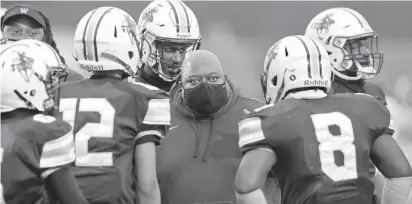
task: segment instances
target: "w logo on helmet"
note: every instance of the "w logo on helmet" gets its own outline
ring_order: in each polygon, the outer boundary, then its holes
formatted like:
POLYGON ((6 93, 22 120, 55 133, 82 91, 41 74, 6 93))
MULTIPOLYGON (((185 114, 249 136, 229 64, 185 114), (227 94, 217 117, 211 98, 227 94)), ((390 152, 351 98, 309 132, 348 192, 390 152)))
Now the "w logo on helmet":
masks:
POLYGON ((17 52, 18 57, 17 55, 13 60, 12 71, 19 71, 19 72, 26 82, 30 82, 30 79, 31 77, 34 73, 32 68, 34 60, 33 58, 27 57, 25 53, 23 52, 17 52))
POLYGON ((27 13, 29 9, 27 8, 20 8, 20 10, 22 14, 26 14, 27 13))

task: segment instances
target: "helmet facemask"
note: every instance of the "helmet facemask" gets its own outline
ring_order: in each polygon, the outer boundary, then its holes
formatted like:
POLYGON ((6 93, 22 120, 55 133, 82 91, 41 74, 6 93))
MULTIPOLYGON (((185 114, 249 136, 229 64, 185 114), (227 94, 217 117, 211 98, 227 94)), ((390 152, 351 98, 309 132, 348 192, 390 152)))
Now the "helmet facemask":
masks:
POLYGON ((141 46, 148 46, 148 49, 141 49, 143 50, 147 50, 150 52, 147 58, 145 63, 143 59, 143 63, 150 67, 152 71, 165 81, 171 82, 172 81, 176 81, 180 76, 181 72, 181 68, 183 60, 193 51, 199 49, 200 43, 200 39, 192 40, 194 39, 175 39, 155 37, 154 35, 149 32, 145 32, 144 36, 142 41, 144 41, 141 46))
POLYGON ((377 76, 380 72, 382 68, 383 60, 383 53, 379 52, 378 45, 378 37, 374 34, 368 34, 366 35, 356 36, 349 38, 344 38, 336 37, 334 40, 334 45, 341 48, 342 52, 344 53, 341 65, 342 70, 346 70, 341 73, 350 77, 360 77, 364 79, 368 79, 377 76))
MULTIPOLYGON (((59 102, 59 88, 58 86, 61 79, 61 76, 54 71, 54 68, 49 67, 50 71, 47 75, 45 79, 35 73, 38 78, 45 84, 46 92, 47 90, 48 97, 43 103, 44 108, 46 113, 52 113, 57 107, 55 101, 59 102)), ((67 78, 67 75, 63 76, 67 78)))
POLYGON ((61 64, 55 67, 51 67, 52 71, 51 75, 58 79, 60 83, 61 82, 65 82, 67 78, 68 74, 68 67, 65 65, 63 64, 61 64))

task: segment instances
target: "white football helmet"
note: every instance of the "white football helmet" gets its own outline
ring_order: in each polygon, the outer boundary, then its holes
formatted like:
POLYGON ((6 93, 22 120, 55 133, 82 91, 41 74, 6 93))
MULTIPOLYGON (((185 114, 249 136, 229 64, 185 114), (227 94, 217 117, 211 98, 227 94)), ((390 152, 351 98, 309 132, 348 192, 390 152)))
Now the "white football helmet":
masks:
POLYGON ((325 49, 318 43, 305 36, 299 35, 286 37, 275 43, 269 50, 266 55, 264 63, 264 71, 261 75, 261 79, 262 87, 265 97, 267 103, 273 103, 283 99, 291 92, 299 90, 306 90, 306 88, 321 88, 325 93, 329 92, 331 86, 332 72, 329 57, 325 49))
POLYGON ((74 38, 74 51, 73 55, 82 69, 95 72, 99 71, 120 70, 124 71, 126 77, 135 75, 137 71, 138 55, 137 25, 131 16, 121 9, 113 7, 100 7, 89 12, 82 18, 77 26, 74 38))
MULTIPOLYGON (((1 50, 3 49, 4 45, 5 44, 7 43, 7 39, 5 38, 4 37, 2 30, 0 32, 0 40, 1 50)), ((0 17, 3 17, 7 10, 6 8, 0 8, 0 17)))
POLYGON ((177 80, 180 75, 181 64, 183 59, 177 62, 163 58, 163 50, 159 48, 159 43, 173 43, 179 47, 175 50, 164 50, 167 52, 176 52, 185 53, 185 58, 192 51, 199 49, 201 40, 199 27, 197 19, 192 10, 179 0, 154 0, 141 13, 138 23, 138 30, 140 34, 140 38, 141 44, 139 48, 140 50, 140 57, 139 68, 143 68, 144 66, 148 66, 162 79, 169 82, 177 80), (173 69, 173 73, 167 73, 168 68, 173 69))
POLYGON ((360 13, 348 8, 331 8, 320 13, 312 19, 305 31, 305 35, 322 44, 328 52, 331 59, 334 74, 339 77, 346 80, 358 80, 361 78, 367 79, 375 76, 380 73, 383 62, 383 53, 379 52, 378 47, 378 35, 370 26, 366 19, 360 13))
POLYGON ((59 56, 54 49, 44 42, 28 39, 17 41, 9 45, 1 52, 0 56, 1 74, 1 112, 8 112, 20 108, 31 109, 41 111, 51 111, 55 108, 54 99, 52 92, 57 85, 59 81, 58 77, 53 76, 53 70, 56 66, 60 66, 62 63, 59 56))

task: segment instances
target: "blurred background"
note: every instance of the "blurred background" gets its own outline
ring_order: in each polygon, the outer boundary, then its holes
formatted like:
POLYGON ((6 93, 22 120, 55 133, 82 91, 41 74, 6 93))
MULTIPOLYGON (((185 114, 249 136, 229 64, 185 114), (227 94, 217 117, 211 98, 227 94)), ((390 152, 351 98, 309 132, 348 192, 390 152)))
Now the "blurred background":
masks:
MULTIPOLYGON (((263 68, 263 61, 266 53, 273 43, 288 35, 303 34, 307 25, 314 16, 323 10, 334 7, 348 7, 356 10, 366 17, 372 27, 379 35, 379 48, 384 54, 384 63, 382 73, 376 78, 372 80, 382 88, 388 96, 389 107, 394 118, 397 140, 412 162, 412 66, 412 11, 412 2, 372 2, 368 1, 360 2, 350 2, 326 1, 318 2, 308 1, 300 2, 286 1, 282 2, 272 1, 239 1, 235 2, 213 1, 186 1, 187 5, 193 10, 198 19, 203 38, 202 43, 202 49, 210 50, 219 56, 227 73, 233 82, 239 86, 244 94, 259 99, 264 99, 260 87, 259 75, 263 68)), ((125 10, 137 20, 148 1, 55 1, 38 1, 2 1, 1 8, 9 8, 17 4, 25 4, 35 7, 43 12, 50 18, 54 35, 60 50, 71 68, 86 76, 89 74, 80 69, 74 61, 72 55, 72 42, 76 24, 88 11, 101 6, 114 6, 125 10)))

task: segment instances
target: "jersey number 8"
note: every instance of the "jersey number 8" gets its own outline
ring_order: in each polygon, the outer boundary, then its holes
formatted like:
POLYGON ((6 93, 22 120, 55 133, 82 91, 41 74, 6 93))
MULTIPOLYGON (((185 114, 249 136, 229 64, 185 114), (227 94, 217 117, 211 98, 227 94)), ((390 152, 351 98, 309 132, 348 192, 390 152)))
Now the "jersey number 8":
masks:
POLYGON ((349 117, 339 112, 333 112, 329 113, 315 114, 311 116, 314 127, 317 140, 320 143, 318 147, 322 171, 331 179, 335 182, 346 180, 354 179, 358 178, 357 171, 356 148, 354 144, 354 135, 352 123, 349 117), (336 166, 335 160, 334 151, 340 151, 344 156, 344 165, 340 166, 336 166), (340 135, 332 135, 328 127, 333 125, 338 126, 340 130, 340 135))
POLYGON ((106 138, 112 139, 113 137, 115 110, 106 98, 83 98, 79 99, 75 98, 66 98, 60 100, 59 110, 63 113, 62 119, 74 127, 76 114, 78 112, 96 112, 100 114, 100 123, 88 123, 81 127, 78 132, 74 134, 75 140, 75 148, 76 156, 75 165, 84 167, 107 166, 113 166, 113 152, 89 152, 88 143, 91 137, 106 138), (76 108, 78 101, 79 102, 78 111, 76 108))

